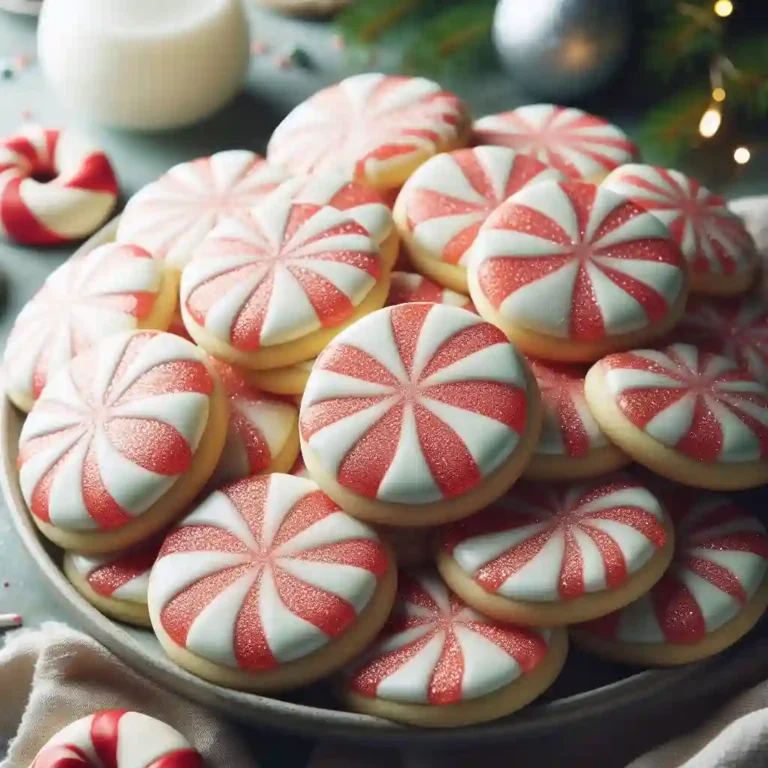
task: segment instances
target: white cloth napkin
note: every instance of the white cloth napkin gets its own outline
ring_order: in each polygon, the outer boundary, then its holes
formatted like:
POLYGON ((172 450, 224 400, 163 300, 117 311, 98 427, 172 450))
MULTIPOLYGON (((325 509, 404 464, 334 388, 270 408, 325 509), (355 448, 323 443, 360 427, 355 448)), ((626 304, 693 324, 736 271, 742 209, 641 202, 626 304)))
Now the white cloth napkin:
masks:
POLYGON ((40 748, 58 731, 71 722, 101 709, 123 709, 136 710, 164 721, 177 729, 204 757, 209 768, 257 768, 256 761, 235 729, 211 713, 157 686, 130 669, 92 638, 59 623, 47 623, 40 630, 22 629, 9 634, 4 647, 0 652, 0 742, 9 742, 7 758, 0 764, 0 768, 28 768, 40 748))

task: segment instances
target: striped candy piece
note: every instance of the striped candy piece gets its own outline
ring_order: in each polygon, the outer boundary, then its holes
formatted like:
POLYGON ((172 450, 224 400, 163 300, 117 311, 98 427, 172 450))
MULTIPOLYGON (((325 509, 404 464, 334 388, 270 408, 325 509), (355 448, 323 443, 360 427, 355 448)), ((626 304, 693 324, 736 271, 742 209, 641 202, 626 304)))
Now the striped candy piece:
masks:
POLYGON ((336 326, 348 319, 382 276, 382 264, 377 246, 362 226, 334 208, 295 203, 279 195, 275 195, 253 211, 249 222, 233 219, 223 221, 206 239, 182 274, 181 298, 183 313, 218 339, 244 352, 299 339, 319 329, 336 326))
POLYGON ((758 297, 748 296, 741 298, 712 300, 694 295, 687 303, 684 314, 672 334, 674 341, 691 344, 702 350, 724 355, 735 360, 765 386, 768 385, 768 309, 758 297))
POLYGON ((543 410, 542 432, 536 450, 536 454, 582 458, 594 450, 608 445, 608 441, 589 410, 584 393, 584 382, 585 372, 583 367, 572 365, 563 365, 532 360, 530 364, 541 393, 543 410))
POLYGON ((547 656, 552 631, 517 626, 488 619, 471 608, 449 590, 440 577, 432 571, 400 572, 397 598, 391 617, 376 643, 359 666, 351 672, 345 684, 358 695, 411 704, 449 705, 477 699, 506 687, 535 670, 547 656))
POLYGON ((139 713, 120 710, 102 710, 72 723, 57 734, 42 748, 32 764, 31 768, 125 768, 205 768, 202 756, 192 748, 181 734, 163 722, 139 713))
POLYGON ((205 366, 203 352, 187 341, 167 333, 141 332, 113 336, 91 351, 78 357, 52 378, 24 424, 20 437, 18 459, 21 490, 30 510, 39 520, 65 529, 77 531, 114 529, 130 523, 154 504, 188 470, 207 425, 213 379, 205 366))
POLYGON ((462 494, 478 485, 513 453, 527 425, 527 384, 522 359, 498 329, 465 310, 442 305, 420 303, 399 305, 372 313, 341 333, 317 359, 305 389, 300 412, 300 433, 313 455, 328 474, 353 493, 390 502, 427 503, 462 494))
POLYGON ((407 180, 397 200, 396 209, 401 214, 407 229, 406 237, 412 246, 436 260, 466 267, 470 249, 483 222, 502 202, 527 185, 548 179, 562 180, 564 175, 532 157, 517 153, 505 147, 481 146, 437 155, 426 162, 407 180))
POLYGON ((756 270, 758 258, 754 243, 740 219, 729 211, 723 198, 714 194, 694 180, 675 170, 640 164, 629 164, 614 170, 604 181, 605 186, 653 214, 665 224, 680 247, 694 273, 721 275, 739 275, 756 270))
POLYGON ((342 512, 312 481, 290 475, 274 474, 243 479, 212 494, 168 535, 150 579, 149 604, 153 625, 161 629, 179 646, 216 664, 253 673, 273 669, 316 652, 348 630, 369 603, 388 568, 387 554, 374 531, 342 512))
POLYGON ((287 174, 269 164, 262 156, 246 150, 229 150, 174 166, 156 181, 144 187, 129 200, 121 217, 117 235, 118 241, 135 243, 144 246, 156 258, 179 270, 187 264, 198 246, 220 221, 230 217, 245 218, 249 209, 262 201, 287 178, 287 174))
POLYGON ((268 145, 267 156, 269 160, 295 174, 339 172, 358 181, 366 181, 379 188, 383 177, 390 177, 393 181, 383 187, 399 186, 420 163, 457 142, 468 120, 466 108, 458 97, 441 89, 437 83, 423 78, 366 73, 348 78, 317 93, 294 109, 276 128, 268 145))
POLYGON ((662 350, 639 350, 607 356, 598 363, 604 374, 608 396, 612 397, 629 422, 652 438, 692 459, 703 462, 738 463, 760 460, 768 454, 768 391, 731 358, 701 351, 692 345, 674 344, 662 350))
POLYGON ((621 642, 651 644, 685 644, 697 642, 735 618, 758 589, 768 571, 768 533, 757 517, 742 510, 729 499, 711 494, 699 494, 687 491, 673 493, 667 506, 675 524, 676 544, 674 559, 666 573, 648 594, 621 610, 579 626, 579 630, 621 642))
POLYGON ((587 342, 641 330, 664 320, 686 287, 686 267, 681 252, 661 222, 631 202, 600 186, 581 182, 546 181, 526 187, 504 203, 484 223, 473 248, 470 285, 474 296, 476 290, 507 320, 544 335, 587 342))
POLYGON ((38 292, 24 307, 17 317, 3 355, 8 389, 31 403, 39 397, 50 376, 66 366, 74 356, 84 353, 103 340, 118 333, 133 330, 151 313, 163 280, 162 267, 152 259, 149 253, 138 246, 111 243, 96 248, 80 258, 68 260, 52 273, 38 292))
POLYGON ((623 131, 603 119, 576 109, 547 104, 526 105, 514 110, 486 116, 476 121, 473 127, 475 144, 501 145, 531 156, 574 179, 592 179, 603 176, 617 167, 631 161, 637 153, 636 148, 623 131))
POLYGON ((473 312, 477 312, 470 298, 457 292, 444 288, 428 278, 419 274, 399 271, 394 271, 391 276, 391 282, 387 305, 392 306, 399 304, 425 302, 455 306, 473 312))
POLYGON ((113 169, 106 155, 76 134, 27 125, 17 134, 0 141, 0 234, 20 243, 30 245, 55 245, 84 237, 96 230, 107 218, 117 202, 118 184, 113 169))
POLYGON ((226 389, 230 403, 230 411, 227 438, 214 478, 217 484, 269 471, 274 460, 285 448, 295 429, 298 419, 298 408, 289 400, 268 394, 249 384, 245 376, 234 368, 220 361, 214 361, 214 365, 226 389))
POLYGON ((108 598, 146 605, 150 571, 158 555, 163 540, 161 536, 128 550, 105 556, 91 556, 69 553, 65 555, 74 568, 97 595, 108 598))
POLYGON ((632 477, 616 473, 585 484, 546 484, 519 483, 504 497, 479 514, 445 530, 441 545, 465 573, 486 591, 519 601, 564 601, 621 587, 663 547, 667 540, 662 506, 653 494, 632 477))

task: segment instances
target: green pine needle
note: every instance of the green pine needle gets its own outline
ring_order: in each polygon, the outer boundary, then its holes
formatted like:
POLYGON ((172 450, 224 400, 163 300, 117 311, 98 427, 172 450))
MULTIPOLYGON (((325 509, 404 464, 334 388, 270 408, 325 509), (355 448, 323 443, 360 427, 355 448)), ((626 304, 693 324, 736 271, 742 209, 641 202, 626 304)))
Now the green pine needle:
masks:
POLYGON ((399 23, 402 19, 419 10, 425 0, 358 0, 346 8, 337 18, 337 24, 342 35, 347 41, 369 44, 376 42, 386 32, 399 23))

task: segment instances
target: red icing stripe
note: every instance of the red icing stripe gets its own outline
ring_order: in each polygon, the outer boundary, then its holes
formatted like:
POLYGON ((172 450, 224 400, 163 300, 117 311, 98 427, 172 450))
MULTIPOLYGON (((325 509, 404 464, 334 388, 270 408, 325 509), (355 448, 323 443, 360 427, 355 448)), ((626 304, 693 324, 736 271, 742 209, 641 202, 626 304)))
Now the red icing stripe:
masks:
POLYGON ((31 767, 32 768, 89 768, 89 763, 86 755, 77 747, 70 745, 59 745, 45 749, 39 753, 31 767))
POLYGON ((0 220, 4 229, 12 239, 32 245, 54 245, 64 243, 66 239, 43 226, 25 204, 19 191, 23 178, 13 178, 6 186, 0 195, 0 220))
POLYGON ((104 710, 94 714, 91 724, 91 739, 96 753, 105 768, 118 768, 119 722, 126 713, 126 710, 104 710))
POLYGON ((117 196, 118 190, 118 183, 113 168, 106 156, 99 151, 88 156, 71 176, 67 177, 63 187, 81 189, 96 192, 103 192, 117 196))

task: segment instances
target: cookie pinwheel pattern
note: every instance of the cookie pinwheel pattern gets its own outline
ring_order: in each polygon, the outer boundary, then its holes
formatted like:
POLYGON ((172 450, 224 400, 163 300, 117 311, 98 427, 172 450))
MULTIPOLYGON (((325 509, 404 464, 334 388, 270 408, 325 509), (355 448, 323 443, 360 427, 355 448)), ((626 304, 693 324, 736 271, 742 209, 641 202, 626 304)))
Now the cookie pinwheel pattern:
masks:
POLYGON ((109 530, 128 524, 161 497, 189 468, 207 424, 213 379, 203 361, 203 352, 188 342, 171 334, 143 332, 114 336, 58 373, 49 383, 27 419, 21 432, 18 459, 22 492, 31 512, 41 521, 72 530, 109 530))

